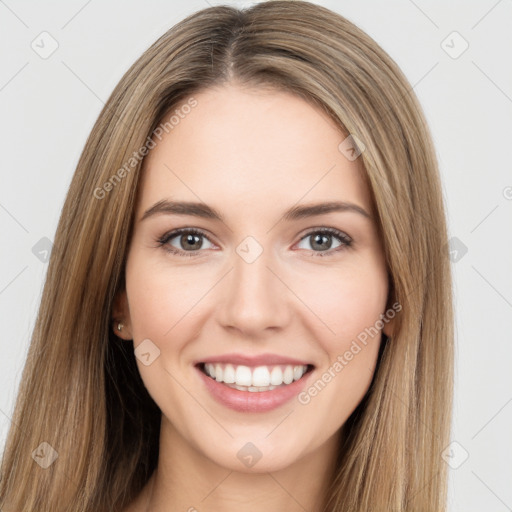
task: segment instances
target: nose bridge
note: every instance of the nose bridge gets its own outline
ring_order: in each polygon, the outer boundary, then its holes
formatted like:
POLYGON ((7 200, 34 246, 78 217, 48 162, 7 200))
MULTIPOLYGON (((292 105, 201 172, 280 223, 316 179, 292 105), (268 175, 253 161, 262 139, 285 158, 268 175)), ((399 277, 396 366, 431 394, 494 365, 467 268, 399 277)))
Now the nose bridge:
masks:
POLYGON ((254 331, 261 330, 271 327, 282 327, 288 319, 287 314, 288 308, 286 303, 287 299, 286 288, 269 268, 273 269, 275 265, 271 250, 263 247, 254 237, 247 237, 237 246, 232 258, 233 271, 226 283, 226 294, 223 302, 221 319, 225 326, 232 326, 244 331, 254 331))

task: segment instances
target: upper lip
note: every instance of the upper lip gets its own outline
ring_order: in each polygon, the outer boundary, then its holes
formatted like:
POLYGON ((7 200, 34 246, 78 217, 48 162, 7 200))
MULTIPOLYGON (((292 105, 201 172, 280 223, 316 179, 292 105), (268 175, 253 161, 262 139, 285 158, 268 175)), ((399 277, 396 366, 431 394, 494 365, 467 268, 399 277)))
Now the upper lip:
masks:
POLYGON ((205 363, 229 363, 235 365, 258 366, 283 365, 308 365, 313 366, 312 364, 306 361, 270 353, 255 355, 248 355, 232 353, 209 357, 196 362, 196 364, 205 363))

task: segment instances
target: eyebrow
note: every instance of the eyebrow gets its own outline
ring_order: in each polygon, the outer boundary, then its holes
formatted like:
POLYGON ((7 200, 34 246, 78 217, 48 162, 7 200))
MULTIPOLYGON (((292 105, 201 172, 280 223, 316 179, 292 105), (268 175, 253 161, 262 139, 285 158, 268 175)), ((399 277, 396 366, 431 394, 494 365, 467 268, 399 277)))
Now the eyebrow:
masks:
MULTIPOLYGON (((186 215, 215 220, 224 222, 222 215, 212 207, 204 203, 196 202, 175 201, 161 200, 146 210, 140 220, 141 221, 158 214, 163 214, 186 215)), ((333 201, 329 202, 315 203, 295 206, 287 210, 283 215, 284 221, 292 221, 314 216, 326 214, 333 212, 352 212, 360 214, 366 218, 371 219, 370 214, 363 208, 353 203, 342 201, 333 201)))

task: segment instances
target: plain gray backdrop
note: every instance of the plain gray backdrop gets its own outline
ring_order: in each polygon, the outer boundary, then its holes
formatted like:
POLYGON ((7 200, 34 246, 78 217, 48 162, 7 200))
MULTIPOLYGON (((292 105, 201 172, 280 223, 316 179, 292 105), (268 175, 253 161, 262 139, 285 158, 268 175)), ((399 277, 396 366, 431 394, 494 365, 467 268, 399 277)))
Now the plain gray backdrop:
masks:
MULTIPOLYGON (((455 291, 456 321, 456 388, 452 443, 440 457, 450 465, 449 512, 512 511, 512 224, 512 167, 509 156, 512 143, 512 4, 511 0, 435 1, 330 1, 315 2, 342 14, 372 36, 403 69, 423 107, 434 138, 447 206, 455 291)), ((0 275, 1 340, 0 443, 4 445, 46 273, 46 248, 53 238, 66 193, 84 143, 105 101, 126 70, 158 37, 186 15, 209 6, 223 3, 244 7, 252 2, 204 0, 186 1, 153 0, 148 2, 81 0, 50 2, 0 0, 0 84, 1 154, 0 221, 2 240, 0 275)))

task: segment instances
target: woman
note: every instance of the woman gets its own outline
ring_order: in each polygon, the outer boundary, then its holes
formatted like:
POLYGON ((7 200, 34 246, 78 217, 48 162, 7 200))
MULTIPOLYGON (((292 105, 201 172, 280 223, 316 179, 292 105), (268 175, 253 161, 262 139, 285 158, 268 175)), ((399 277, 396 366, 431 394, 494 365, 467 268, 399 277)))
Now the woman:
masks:
POLYGON ((243 11, 228 7, 210 7, 180 22, 153 44, 122 78, 95 124, 77 167, 58 226, 41 305, 4 454, 0 490, 2 510, 145 511, 196 510, 445 511, 446 468, 440 454, 449 442, 452 388, 452 319, 451 288, 444 209, 435 153, 421 109, 407 81, 394 62, 371 38, 338 14, 306 2, 270 1, 243 11))

